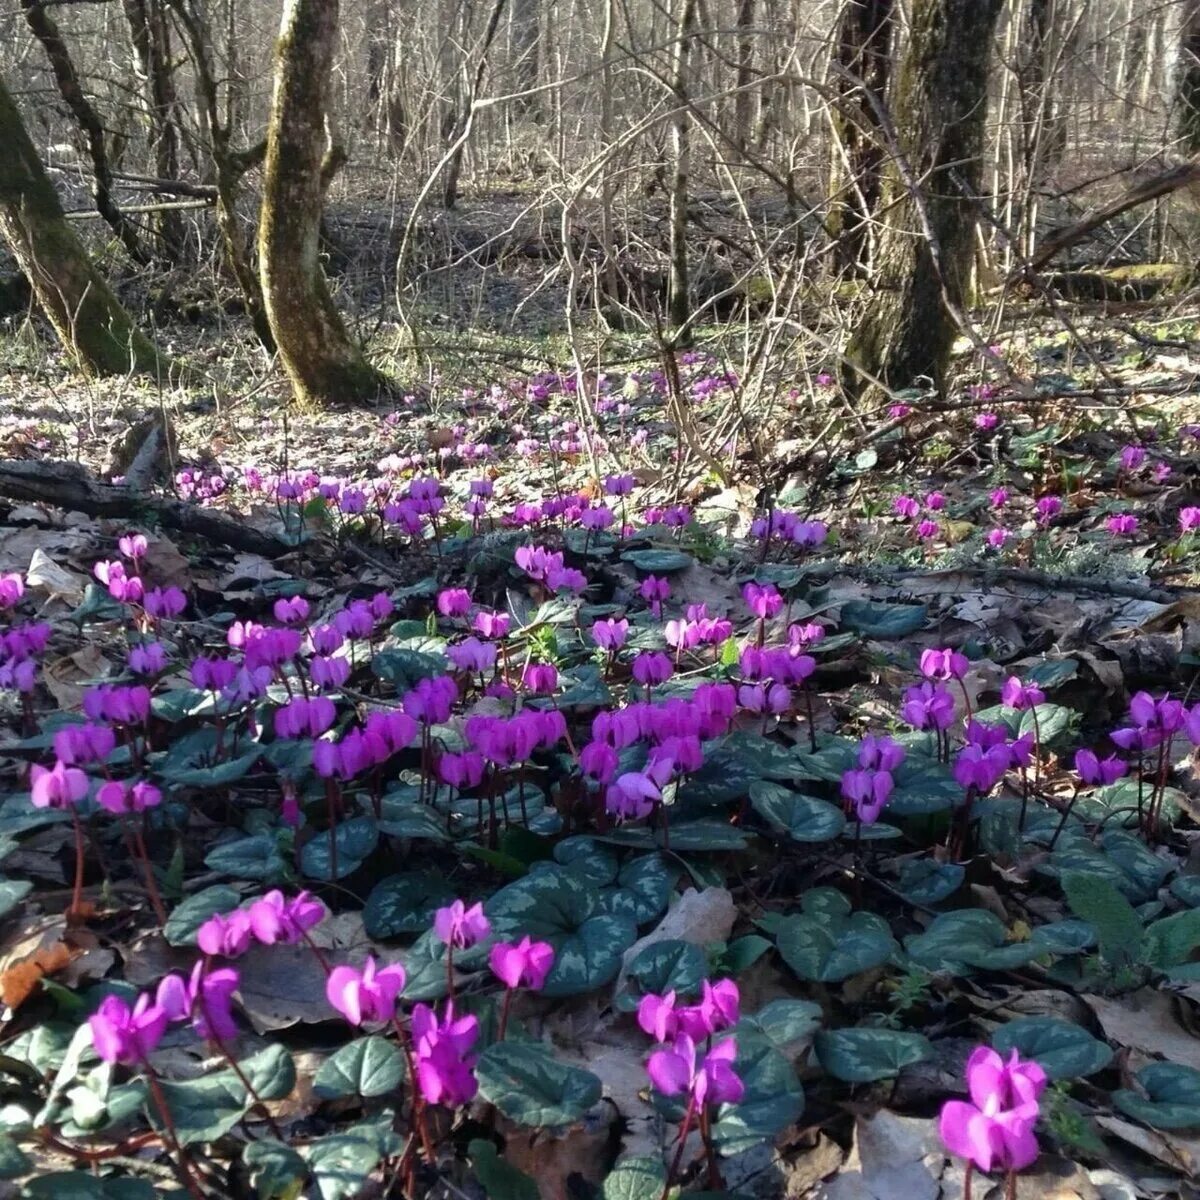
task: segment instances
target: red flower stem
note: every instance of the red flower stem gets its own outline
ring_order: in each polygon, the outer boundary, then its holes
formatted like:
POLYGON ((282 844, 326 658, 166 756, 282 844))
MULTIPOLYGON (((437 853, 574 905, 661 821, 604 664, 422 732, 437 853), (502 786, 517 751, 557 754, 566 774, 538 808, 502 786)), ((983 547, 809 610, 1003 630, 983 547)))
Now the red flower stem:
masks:
POLYGON ((679 1129, 678 1145, 669 1170, 661 1195, 659 1200, 669 1200, 672 1184, 679 1170, 695 1110, 695 1096, 690 1093, 687 1107, 679 1129))
POLYGON ((447 988, 450 1001, 453 1002, 455 994, 453 964, 453 941, 447 943, 447 988))
POLYGON ((700 1113, 700 1131, 706 1157, 707 1173, 707 1187, 714 1191, 720 1191, 723 1187, 716 1154, 712 1141, 710 1126, 710 1115, 707 1106, 701 1106, 700 1113))
POLYGON ((497 1035, 497 1041, 504 1041, 510 1013, 511 1005, 515 989, 507 988, 506 990, 499 1020, 497 1035))
POLYGON ((302 930, 301 935, 304 941, 311 950, 327 976, 332 973, 332 967, 321 948, 314 942, 307 930, 302 930))
POLYGON ((284 1143, 286 1139, 274 1118, 267 1108, 266 1104, 227 1047, 223 1039, 216 1036, 203 1001, 201 998, 199 1002, 206 1023, 209 1028, 209 1040, 214 1045, 233 1071, 237 1078, 262 1114, 274 1137, 284 1143))
POLYGON ((171 1113, 157 1076, 148 1062, 142 1062, 143 1073, 164 1128, 171 1149, 177 1160, 181 1181, 188 1192, 198 1200, 205 1200, 204 1193, 193 1175, 190 1161, 179 1140, 171 1113))
POLYGON ((964 1200, 972 1200, 972 1188, 974 1165, 973 1160, 967 1159, 965 1166, 964 1177, 964 1200))
POLYGON ((426 1160, 430 1163, 435 1162, 435 1153, 425 1120, 425 1102, 420 1091, 411 1041, 408 1033, 398 1016, 393 1016, 392 1023, 406 1060, 411 1091, 411 1110, 410 1123, 417 1131, 426 1160))
POLYGON ((137 853, 143 864, 147 891, 161 929, 166 924, 167 916, 157 885, 141 829, 135 825, 133 835, 137 853))
POLYGON ((1015 1170, 1010 1170, 1007 1175, 1006 1182, 1006 1200, 1016 1200, 1017 1194, 1017 1176, 1015 1170))
POLYGON ((73 889, 71 903, 66 915, 69 920, 82 918, 82 896, 84 869, 84 842, 82 825, 77 808, 72 805, 72 814, 76 857, 73 889))

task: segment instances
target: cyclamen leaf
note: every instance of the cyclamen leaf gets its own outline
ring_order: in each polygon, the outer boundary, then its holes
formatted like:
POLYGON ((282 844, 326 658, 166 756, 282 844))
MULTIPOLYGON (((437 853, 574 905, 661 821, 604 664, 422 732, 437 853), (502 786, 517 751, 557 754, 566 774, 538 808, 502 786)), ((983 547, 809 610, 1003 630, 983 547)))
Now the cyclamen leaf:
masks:
POLYGON ((1141 947, 1143 931, 1142 922, 1125 896, 1107 879, 1080 872, 1067 872, 1062 877, 1061 882, 1072 913, 1089 923, 1096 932, 1101 956, 1115 966, 1129 962, 1136 958, 1141 947))
POLYGON ((396 1045, 377 1035, 357 1039, 340 1048, 321 1065, 315 1076, 313 1090, 322 1099, 337 1099, 349 1096, 372 1097, 384 1095, 396 1089, 405 1073, 404 1057, 396 1045))
POLYGON ((513 1121, 531 1127, 566 1125, 578 1120, 601 1098, 601 1082, 594 1074, 561 1062, 540 1046, 525 1042, 506 1042, 490 1045, 480 1056, 476 1071, 479 1082, 480 1095, 513 1121))
POLYGON ((815 1041, 816 1054, 823 1068, 836 1079, 853 1083, 872 1082, 897 1075, 902 1068, 933 1056, 933 1047, 922 1034, 878 1028, 849 1028, 832 1031, 818 1031, 815 1041))
POLYGON ((485 1190, 488 1200, 538 1200, 539 1190, 535 1180, 501 1157, 492 1142, 482 1139, 473 1139, 468 1146, 468 1155, 477 1178, 485 1190))
POLYGON ((1023 1058, 1036 1060, 1052 1080, 1075 1078, 1092 1074, 1108 1065, 1113 1057, 1112 1049, 1080 1027, 1070 1022, 1053 1018, 1026 1017, 1015 1019, 998 1028, 992 1036, 992 1046, 1006 1058, 1014 1048, 1023 1058))

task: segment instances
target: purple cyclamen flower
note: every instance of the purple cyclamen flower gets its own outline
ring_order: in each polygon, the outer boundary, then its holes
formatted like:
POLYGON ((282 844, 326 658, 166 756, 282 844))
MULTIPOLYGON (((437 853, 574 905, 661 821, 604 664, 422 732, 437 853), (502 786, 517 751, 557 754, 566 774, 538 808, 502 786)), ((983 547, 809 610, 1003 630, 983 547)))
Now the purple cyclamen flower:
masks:
POLYGON ((1075 753, 1074 764, 1083 784, 1108 786, 1125 776, 1128 765, 1114 754, 1102 759, 1089 749, 1081 749, 1075 753))
POLYGON ((254 936, 249 912, 242 909, 235 909, 225 914, 215 914, 200 925, 197 931, 197 945, 207 955, 235 958, 246 952, 254 936))
POLYGON ((529 692, 536 695, 551 695, 556 691, 558 684, 558 673, 556 668, 551 664, 528 663, 525 667, 522 674, 522 686, 529 692))
POLYGON ((162 793, 156 786, 144 781, 136 782, 130 786, 119 780, 109 780, 98 789, 96 798, 98 805, 114 815, 140 813, 159 806, 162 801, 162 793))
POLYGON ((456 899, 449 905, 436 910, 433 925, 433 931, 436 937, 449 946, 467 948, 486 938, 490 934, 491 926, 480 903, 467 907, 461 899, 456 899))
POLYGON ((1063 502, 1058 496, 1048 495, 1038 500, 1035 506, 1035 515, 1039 524, 1046 524, 1061 512, 1063 507, 1063 502))
POLYGON ((673 665, 670 658, 662 652, 642 652, 635 657, 632 664, 632 673, 635 681, 647 688, 662 684, 673 675, 673 665))
POLYGON ((87 723, 80 725, 71 725, 60 730, 54 735, 53 746, 57 759, 64 764, 71 766, 104 761, 114 749, 116 742, 115 735, 110 726, 102 724, 87 723))
POLYGON ((852 805, 857 820, 865 825, 872 825, 877 821, 894 789, 893 776, 885 770, 853 769, 843 773, 841 781, 841 793, 845 801, 852 805))
POLYGON ((968 744, 957 755, 953 770, 954 778, 964 790, 974 789, 978 794, 986 794, 1003 778, 1010 764, 1010 753, 1007 746, 1003 744, 984 747, 978 744, 968 744))
POLYGON ((1017 676, 1010 676, 1003 684, 1001 692, 1001 702, 1003 706, 1022 711, 1034 708, 1042 704, 1045 700, 1045 693, 1035 684, 1023 684, 1017 676))
POLYGON ((953 721, 955 713, 954 699, 944 687, 927 682, 905 689, 900 715, 904 721, 915 728, 945 730, 953 721))
POLYGON ((625 619, 618 620, 611 617, 604 620, 598 620, 591 627, 592 638, 599 647, 611 653, 618 651, 626 642, 630 623, 625 619))
POLYGON ((1139 521, 1136 516, 1126 513, 1112 515, 1106 523, 1108 531, 1117 536, 1130 536, 1135 535, 1139 527, 1139 521))
POLYGON ((661 606, 669 597, 671 593, 670 585, 668 580, 650 575, 639 586, 639 595, 649 603, 653 614, 656 618, 661 615, 661 606))
POLYGON ((742 590, 743 599, 752 614, 761 620, 769 619, 777 614, 783 606, 783 597, 773 585, 769 584, 760 585, 752 581, 745 584, 742 590))
POLYGON ((619 776, 606 790, 605 803, 607 813, 616 820, 639 819, 647 817, 661 799, 660 786, 644 772, 628 772, 619 776))
POLYGON ((0 610, 12 608, 19 602, 23 595, 25 586, 23 577, 18 573, 9 573, 0 576, 0 610))
POLYGON ((1200 506, 1188 506, 1179 510, 1178 521, 1181 533, 1187 533, 1193 530, 1200 530, 1200 506))
POLYGON ((459 790, 477 786, 482 780, 486 765, 482 754, 474 751, 468 751, 460 754, 446 753, 439 758, 437 765, 438 775, 442 782, 459 790))
POLYGON ((305 890, 288 900, 280 890, 272 890, 253 902, 247 910, 250 927, 255 938, 265 946, 277 943, 293 944, 302 941, 307 931, 320 923, 326 915, 327 910, 321 901, 305 890))
POLYGON ((647 1070, 654 1087, 667 1097, 688 1093, 697 1105, 726 1103, 737 1104, 744 1095, 744 1084, 732 1068, 736 1057, 736 1039, 728 1036, 698 1061, 695 1041, 685 1034, 679 1034, 670 1049, 661 1049, 652 1054, 647 1064, 647 1070))
POLYGON ((912 497, 905 495, 900 495, 893 500, 893 510, 898 517, 903 520, 912 520, 920 514, 920 503, 912 497))
POLYGON ((131 1008, 120 996, 108 995, 88 1021, 96 1054, 106 1063, 135 1066, 146 1061, 164 1034, 168 1019, 162 1008, 146 993, 141 993, 131 1008))
POLYGON ((975 426, 981 430, 988 431, 995 429, 999 422, 999 418, 997 414, 992 412, 983 412, 976 415, 974 422, 975 426))
POLYGON ((438 593, 436 600, 436 606, 439 613, 443 616, 449 618, 465 617, 469 613, 472 602, 470 593, 464 589, 445 589, 438 593))
POLYGON ((1119 459, 1121 469, 1127 471, 1136 471, 1145 463, 1147 455, 1143 447, 1135 445, 1128 445, 1122 449, 1119 459))
POLYGON ((239 984, 239 973, 232 968, 206 969, 206 963, 201 959, 195 965, 188 980, 171 973, 159 983, 155 1000, 171 1022, 191 1020, 198 1036, 205 1040, 226 1041, 236 1036, 238 1031, 232 1013, 232 998, 239 984))
POLYGON ((1039 1097, 1047 1084, 1046 1074, 1036 1062, 1022 1061, 1015 1049, 1007 1063, 992 1048, 978 1047, 970 1057, 965 1068, 970 1101, 948 1100, 940 1113, 939 1130, 946 1147, 951 1153, 968 1160, 983 1172, 1020 1170, 1034 1163, 1039 1151, 1034 1129, 1039 1113, 1039 1097))
POLYGON ((906 755, 905 748, 886 736, 866 735, 861 742, 858 755, 858 765, 862 768, 874 769, 890 772, 894 771, 904 762, 906 755))
POLYGON ((916 533, 919 538, 923 540, 931 540, 937 537, 940 530, 940 525, 936 521, 928 519, 923 519, 916 527, 916 533))
POLYGON ((493 946, 489 954, 489 964, 494 974, 510 989, 524 986, 535 991, 541 990, 554 961, 554 948, 547 942, 533 942, 527 934, 517 943, 499 943, 493 946))
POLYGON ((89 788, 88 778, 84 772, 76 768, 68 766, 61 761, 56 761, 52 768, 46 768, 38 764, 31 765, 31 804, 36 808, 64 809, 72 807, 87 796, 89 788))
POLYGON ((473 1070, 478 1057, 470 1053, 478 1035, 478 1020, 474 1015, 455 1018, 452 1001, 447 1001, 443 1018, 440 1022, 433 1010, 424 1004, 415 1004, 412 1015, 412 1036, 416 1062, 418 1084, 426 1102, 456 1108, 471 1101, 479 1089, 473 1070))
POLYGON ((326 996, 331 1006, 353 1026, 359 1026, 366 1022, 381 1022, 390 1020, 395 1014, 397 1000, 405 985, 406 979, 404 968, 398 962, 379 969, 374 958, 368 955, 361 971, 345 965, 333 968, 326 981, 326 996))
POLYGON ((950 649, 927 649, 922 652, 920 659, 920 671, 927 679, 946 681, 952 678, 960 680, 964 678, 969 668, 969 661, 965 655, 950 649))

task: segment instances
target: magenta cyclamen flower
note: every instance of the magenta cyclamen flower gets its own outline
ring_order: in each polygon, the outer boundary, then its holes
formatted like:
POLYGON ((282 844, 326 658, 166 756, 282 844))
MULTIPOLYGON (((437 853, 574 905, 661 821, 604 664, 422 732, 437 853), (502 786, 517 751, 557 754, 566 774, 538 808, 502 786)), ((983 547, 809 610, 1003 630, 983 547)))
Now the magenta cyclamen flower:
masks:
POLYGON ((443 783, 460 790, 477 786, 482 780, 485 769, 485 761, 481 753, 468 751, 460 754, 450 753, 443 754, 437 762, 437 774, 443 783))
POLYGON ((155 588, 145 593, 143 605, 147 614, 154 619, 166 618, 171 619, 181 615, 187 606, 187 598, 185 593, 177 587, 155 588))
POLYGON ((447 1001, 444 1018, 440 1022, 432 1009, 423 1004, 415 1004, 412 1015, 412 1036, 416 1060, 418 1083, 427 1103, 455 1107, 468 1103, 477 1093, 478 1085, 473 1072, 477 1057, 470 1052, 478 1036, 478 1019, 474 1016, 455 1018, 452 1001, 447 1001))
POLYGON ((886 770, 854 769, 843 773, 841 784, 842 797, 853 807, 857 820, 866 825, 875 824, 895 787, 892 775, 886 770))
POLYGON ((925 499, 926 506, 932 511, 940 511, 944 509, 946 505, 946 499, 945 494, 935 491, 928 494, 925 499))
POLYGON ((742 589, 743 599, 753 615, 762 620, 775 616, 783 607, 783 597, 772 584, 761 585, 754 582, 748 582, 742 589))
POLYGON ((1117 536, 1132 536, 1137 532, 1139 525, 1139 519, 1132 514, 1122 513, 1110 517, 1107 522, 1108 531, 1117 536))
POLYGON ((969 669, 969 661, 965 655, 950 649, 927 649, 922 652, 920 659, 920 671, 926 678, 941 681, 946 681, 952 678, 962 680, 969 669))
POLYGON ((109 780, 98 789, 96 799, 98 804, 108 812, 117 815, 143 812, 160 805, 162 800, 161 791, 154 785, 144 781, 139 781, 130 786, 121 781, 109 780))
POLYGON ((458 671, 484 673, 494 669, 497 659, 497 648, 494 643, 484 642, 470 636, 462 642, 446 647, 446 656, 458 671))
POLYGON ((1045 699, 1045 693, 1035 684, 1023 684, 1017 676, 1011 676, 1004 682, 1001 692, 1001 701, 1004 706, 1021 711, 1034 708, 1043 703, 1045 699))
POLYGON ((697 1105, 726 1103, 737 1104, 744 1096, 744 1085, 733 1069, 736 1053, 736 1039, 732 1037, 723 1040, 698 1062, 695 1041, 685 1034, 679 1034, 670 1049, 662 1049, 652 1054, 647 1064, 647 1071, 654 1086, 664 1095, 671 1096, 688 1093, 697 1105))
POLYGON ((650 575, 641 583, 638 594, 650 604, 652 612, 656 617, 660 615, 662 603, 670 597, 671 591, 670 585, 668 580, 650 575))
POLYGON ((438 909, 435 914, 433 928, 435 936, 448 945, 460 948, 469 947, 488 937, 491 927, 480 902, 467 907, 461 899, 457 899, 449 905, 438 909))
POLYGON ((310 607, 308 602, 303 596, 294 596, 277 599, 273 604, 273 614, 276 620, 283 624, 298 624, 303 622, 309 617, 310 607))
POLYGON ((207 969, 204 961, 200 960, 195 965, 188 980, 171 973, 159 983, 155 1001, 171 1022, 191 1020, 198 1036, 205 1040, 225 1041, 236 1036, 238 1031, 232 1013, 232 997, 239 984, 238 972, 232 968, 207 969))
POLYGON ((629 623, 626 619, 619 619, 611 618, 597 621, 592 625, 591 631, 593 639, 599 647, 611 653, 620 649, 625 643, 628 635, 629 623))
POLYGON ((977 744, 969 744, 960 751, 956 758, 953 770, 955 780, 965 789, 972 789, 981 794, 986 794, 1003 778, 1010 764, 1010 751, 1004 743, 985 748, 977 744))
POLYGON ((947 729, 954 719, 955 709, 953 697, 941 686, 926 682, 904 690, 901 717, 907 723, 917 729, 931 728, 941 730, 947 729))
POLYGON ((0 576, 0 609, 6 609, 14 607, 20 600, 24 593, 24 578, 18 573, 9 573, 0 576))
POLYGON ((205 954, 233 958, 246 952, 253 938, 253 933, 249 913, 242 909, 235 909, 225 914, 215 914, 200 925, 197 931, 197 944, 205 954))
POLYGON ((1022 1061, 1015 1049, 1007 1063, 989 1047, 978 1047, 967 1060, 966 1075, 970 1102, 952 1100, 944 1104, 938 1128, 949 1152, 968 1160, 984 1172, 1021 1170, 1034 1162, 1039 1153, 1034 1128, 1039 1112, 1039 1098, 1046 1085, 1046 1074, 1036 1062, 1022 1061))
POLYGON ((1127 764, 1115 755, 1101 759, 1090 749, 1080 749, 1075 755, 1074 764, 1082 782, 1089 785, 1101 785, 1106 786, 1117 781, 1126 774, 1127 764))
POLYGON ((57 761, 52 768, 46 768, 38 764, 31 765, 31 804, 37 808, 65 809, 73 806, 87 796, 89 788, 88 779, 84 772, 76 768, 66 766, 62 761, 57 761))
POLYGON ((1047 495, 1038 500, 1035 506, 1035 515, 1038 522, 1045 525, 1054 517, 1060 513, 1063 507, 1063 502, 1059 497, 1052 495, 1047 495))
POLYGON ((88 1021, 96 1054, 106 1063, 132 1066, 145 1062, 163 1036, 168 1020, 167 1015, 149 994, 144 993, 138 996, 132 1008, 120 996, 108 995, 88 1021))
POLYGON ((558 673, 556 668, 551 664, 528 663, 525 667, 522 674, 522 686, 531 693, 537 695, 552 695, 558 687, 558 673))
POLYGON ((320 923, 326 915, 325 905, 305 890, 289 900, 278 890, 272 890, 253 902, 247 911, 251 930, 255 938, 265 946, 279 942, 291 944, 301 941, 307 931, 320 923))
POLYGON ((876 769, 889 772, 896 770, 903 762, 906 756, 905 748, 886 736, 866 735, 861 742, 858 757, 858 765, 862 768, 876 769))
POLYGON ((666 654, 659 652, 642 652, 635 657, 632 664, 632 673, 636 682, 649 688, 663 683, 673 675, 673 666, 671 660, 666 654))
POLYGON ((920 511, 920 503, 915 499, 906 495, 900 495, 893 500, 893 510, 898 517, 903 520, 911 520, 918 516, 920 511))
POLYGON ((54 735, 53 748, 59 761, 68 765, 73 765, 104 761, 115 747, 116 741, 114 732, 108 725, 87 723, 80 725, 73 725, 63 728, 54 735))
POLYGON ((472 603, 470 593, 464 589, 445 589, 438 593, 436 600, 436 606, 439 613, 448 618, 464 617, 469 613, 472 603))
POLYGON ((1200 506, 1188 506, 1181 509, 1178 515, 1179 528, 1181 533, 1187 533, 1191 531, 1200 529, 1200 506))
POLYGON ((358 1026, 366 1022, 380 1022, 390 1020, 395 1014, 397 1000, 405 985, 406 977, 403 967, 398 962, 379 969, 374 958, 368 955, 360 972, 349 966, 338 966, 331 971, 326 981, 326 996, 331 1006, 343 1016, 351 1025, 358 1026))
POLYGON ((629 772, 619 776, 607 789, 605 799, 606 812, 616 820, 639 819, 649 815, 661 798, 660 787, 645 773, 629 772))
POLYGON ((493 946, 489 954, 489 964, 493 972, 510 990, 523 986, 536 991, 542 988, 554 962, 554 948, 547 942, 533 942, 527 934, 517 943, 499 943, 493 946))
POLYGON ((642 997, 637 1010, 638 1023, 642 1029, 660 1043, 671 1042, 681 1033, 699 1042, 736 1025, 740 1016, 740 994, 736 983, 728 978, 714 984, 707 980, 702 981, 702 998, 694 1005, 679 1005, 674 989, 663 995, 648 994, 642 997))

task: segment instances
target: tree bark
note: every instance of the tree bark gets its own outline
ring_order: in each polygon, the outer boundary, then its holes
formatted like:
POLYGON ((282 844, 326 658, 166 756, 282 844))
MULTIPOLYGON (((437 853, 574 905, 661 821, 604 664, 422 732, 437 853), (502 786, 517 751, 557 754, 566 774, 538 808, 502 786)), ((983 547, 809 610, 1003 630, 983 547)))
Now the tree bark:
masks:
POLYGON ((690 343, 688 324, 691 315, 687 243, 690 142, 689 60, 697 0, 680 0, 679 16, 676 25, 670 83, 673 111, 671 119, 671 144, 672 172, 669 195, 669 245, 668 314, 675 343, 681 345, 690 343))
MULTIPOLYGON (((155 156, 155 169, 159 178, 174 179, 179 177, 179 142, 177 126, 177 98, 174 80, 170 35, 162 0, 121 0, 130 32, 137 70, 146 91, 150 142, 155 156)), ((177 212, 167 210, 159 215, 158 231, 167 257, 174 262, 181 257, 184 245, 183 225, 177 212)))
MULTIPOLYGON (((513 0, 510 16, 510 50, 514 67, 515 90, 528 91, 539 83, 540 0, 513 0)), ((535 119, 540 119, 542 113, 541 94, 520 97, 515 103, 516 110, 535 119)))
POLYGON ((1190 0, 1185 12, 1181 35, 1179 70, 1177 86, 1177 127, 1183 150, 1190 155, 1200 152, 1200 0, 1190 0))
POLYGON ((830 194, 834 198, 830 218, 830 232, 834 238, 834 261, 840 271, 869 265, 869 224, 878 204, 885 148, 878 124, 891 70, 891 45, 895 0, 847 0, 839 21, 834 52, 835 76, 832 83, 836 99, 831 111, 835 137, 830 194))
POLYGON ((954 311, 969 299, 987 98, 987 74, 992 39, 1003 0, 914 0, 908 45, 897 81, 894 106, 894 141, 884 175, 880 210, 883 214, 874 287, 846 350, 843 384, 851 395, 859 395, 872 375, 892 389, 912 387, 925 378, 941 391, 957 327, 954 311))
POLYGON ((135 227, 123 214, 112 197, 112 178, 103 126, 95 110, 85 94, 68 48, 56 24, 47 9, 33 0, 21 0, 26 23, 45 51, 61 96, 86 138, 93 171, 93 193, 96 209, 118 236, 131 258, 139 264, 146 264, 150 257, 142 246, 135 227))
POLYGON ((360 402, 390 391, 386 377, 369 365, 358 347, 352 342, 333 303, 319 260, 319 234, 324 195, 323 168, 332 158, 326 124, 338 14, 337 0, 285 0, 276 58, 272 112, 268 131, 259 232, 260 280, 270 327, 298 401, 314 405, 360 402))
POLYGON ((10 93, 0 79, 0 207, 0 231, 67 351, 86 374, 97 375, 137 373, 168 374, 170 362, 160 356, 152 342, 137 330, 134 322, 93 264, 65 218, 59 198, 47 176, 10 93))
POLYGON ((752 139, 755 96, 752 90, 753 72, 755 0, 738 0, 735 21, 737 33, 736 52, 736 83, 737 91, 734 108, 735 144, 744 151, 752 139))

